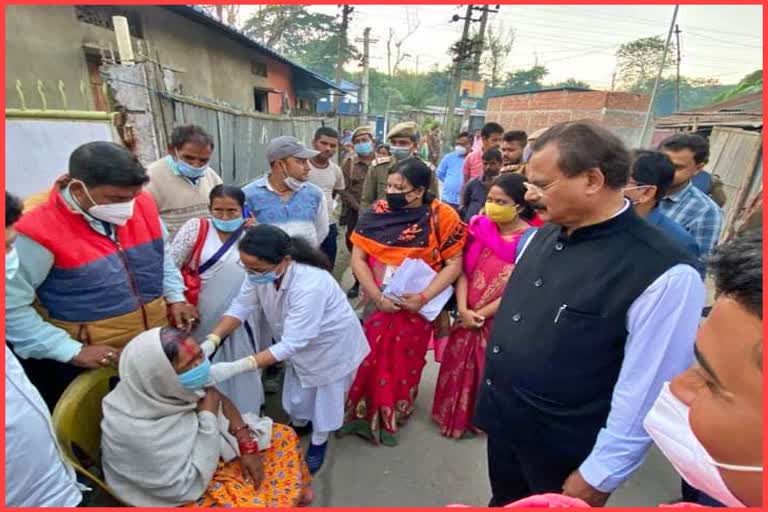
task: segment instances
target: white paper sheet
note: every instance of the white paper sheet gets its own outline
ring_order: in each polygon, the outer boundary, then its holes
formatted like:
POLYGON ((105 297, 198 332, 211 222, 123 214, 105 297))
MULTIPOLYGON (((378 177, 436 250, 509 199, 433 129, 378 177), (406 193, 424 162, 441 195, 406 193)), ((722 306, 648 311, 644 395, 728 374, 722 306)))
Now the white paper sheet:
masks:
MULTIPOLYGON (((437 274, 434 270, 421 260, 406 258, 394 273, 383 291, 384 295, 396 302, 400 301, 402 296, 407 293, 420 293, 428 286, 437 274)), ((449 286, 426 304, 418 313, 426 319, 433 322, 453 294, 453 287, 449 286)))

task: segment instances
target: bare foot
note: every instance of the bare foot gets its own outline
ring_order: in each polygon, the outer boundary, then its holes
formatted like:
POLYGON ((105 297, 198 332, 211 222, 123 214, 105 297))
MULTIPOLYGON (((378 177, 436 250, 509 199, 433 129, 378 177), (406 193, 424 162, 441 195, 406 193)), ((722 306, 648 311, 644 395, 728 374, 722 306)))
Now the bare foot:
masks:
POLYGON ((305 507, 310 505, 314 499, 314 492, 311 487, 308 486, 303 492, 299 502, 297 506, 300 507, 305 507))

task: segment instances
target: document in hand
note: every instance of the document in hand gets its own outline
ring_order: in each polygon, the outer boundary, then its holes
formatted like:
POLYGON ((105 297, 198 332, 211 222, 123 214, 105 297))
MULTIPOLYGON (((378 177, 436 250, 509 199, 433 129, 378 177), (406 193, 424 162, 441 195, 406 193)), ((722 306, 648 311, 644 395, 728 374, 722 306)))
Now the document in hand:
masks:
MULTIPOLYGON (((391 279, 384 289, 383 294, 397 303, 405 293, 420 293, 428 286, 437 274, 434 270, 421 260, 406 258, 394 273, 391 279)), ((425 305, 419 312, 425 319, 432 321, 438 316, 453 293, 453 287, 449 286, 425 305)))

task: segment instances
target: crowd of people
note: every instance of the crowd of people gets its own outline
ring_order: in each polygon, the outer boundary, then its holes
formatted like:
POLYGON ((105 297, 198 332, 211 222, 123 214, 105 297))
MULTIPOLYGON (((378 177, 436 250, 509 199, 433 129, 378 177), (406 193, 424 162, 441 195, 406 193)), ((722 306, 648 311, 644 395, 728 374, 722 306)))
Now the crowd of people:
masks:
POLYGON ((119 378, 102 401, 101 468, 106 483, 119 500, 132 506, 303 506, 312 502, 311 478, 324 466, 330 436, 356 435, 377 445, 394 446, 414 411, 430 347, 440 365, 431 414, 436 433, 456 440, 485 435, 492 507, 552 504, 599 507, 638 468, 654 442, 683 477, 681 491, 686 502, 756 507, 762 500, 762 234, 755 222, 720 246, 723 216, 706 175, 708 139, 688 132, 671 136, 656 149, 628 150, 618 137, 594 122, 562 123, 532 134, 488 122, 475 140, 467 131, 455 135, 454 150, 439 158, 439 129, 421 138, 415 123, 399 123, 379 142, 368 125, 342 135, 329 126, 317 129, 310 149, 292 136, 275 137, 266 147, 265 175, 242 187, 224 184, 210 163, 215 141, 201 126, 175 127, 165 156, 145 168, 128 149, 110 142, 89 142, 71 153, 68 170, 50 189, 23 202, 6 192, 6 503, 10 506, 77 506, 86 492, 68 457, 62 457, 50 418, 62 395, 83 373, 116 368, 119 378), (401 270, 416 265, 429 277, 425 285, 397 295, 387 292, 401 270), (333 275, 343 235, 355 284, 345 291, 333 275), (280 388, 287 426, 265 417, 265 397, 280 388), (708 312, 704 277, 713 276, 717 300, 708 312), (305 453, 298 440, 310 436, 305 453), (337 164, 339 151, 352 151, 337 164))

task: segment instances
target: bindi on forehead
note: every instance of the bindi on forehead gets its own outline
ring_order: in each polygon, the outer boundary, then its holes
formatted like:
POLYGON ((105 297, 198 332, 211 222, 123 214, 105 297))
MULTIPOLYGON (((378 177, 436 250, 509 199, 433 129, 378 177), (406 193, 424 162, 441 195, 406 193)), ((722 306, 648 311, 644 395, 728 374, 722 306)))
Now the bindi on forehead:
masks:
POLYGON ((180 352, 187 356, 194 357, 197 355, 199 349, 195 343, 185 340, 180 345, 180 352))

